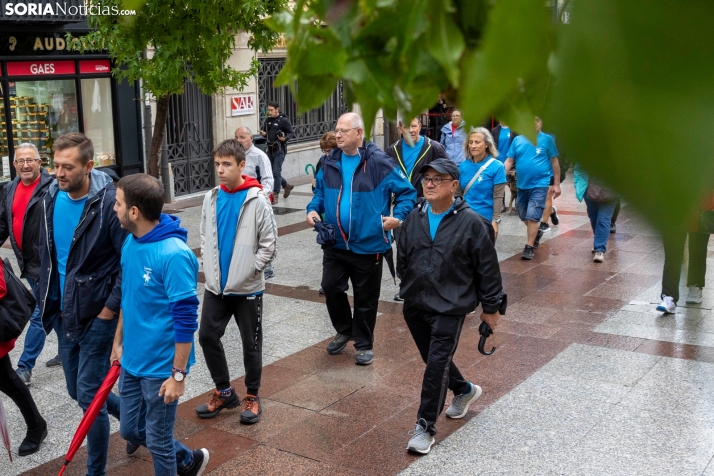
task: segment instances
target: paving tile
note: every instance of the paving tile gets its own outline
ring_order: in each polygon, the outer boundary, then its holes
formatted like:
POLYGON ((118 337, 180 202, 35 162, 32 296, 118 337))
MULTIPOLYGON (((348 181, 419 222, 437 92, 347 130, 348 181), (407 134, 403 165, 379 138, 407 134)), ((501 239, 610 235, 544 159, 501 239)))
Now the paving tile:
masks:
POLYGON ((192 435, 187 439, 180 441, 187 447, 193 449, 205 448, 209 450, 210 456, 209 463, 207 467, 208 472, 218 467, 233 458, 246 452, 257 445, 257 442, 234 434, 229 432, 219 430, 215 428, 208 428, 192 435))
POLYGON ((262 412, 261 419, 258 424, 248 425, 240 424, 240 414, 236 411, 213 426, 215 429, 235 434, 261 443, 265 443, 269 439, 297 425, 304 420, 315 414, 313 411, 275 401, 265 398, 261 398, 262 412))
POLYGON ((327 377, 322 375, 312 375, 273 395, 271 399, 277 401, 315 411, 320 411, 364 386, 362 383, 327 377))
POLYGON ((318 466, 316 461, 273 448, 259 445, 241 455, 226 462, 210 473, 210 476, 233 476, 237 474, 275 476, 309 474, 318 466))

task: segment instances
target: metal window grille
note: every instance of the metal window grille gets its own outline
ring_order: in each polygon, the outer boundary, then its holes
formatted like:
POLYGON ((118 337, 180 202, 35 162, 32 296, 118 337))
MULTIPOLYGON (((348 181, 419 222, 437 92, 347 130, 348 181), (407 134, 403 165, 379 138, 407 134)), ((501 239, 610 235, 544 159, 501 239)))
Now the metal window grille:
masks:
POLYGON ((288 143, 298 143, 319 140, 326 132, 333 130, 340 115, 347 112, 343 96, 343 87, 340 81, 335 91, 320 108, 313 109, 303 114, 297 114, 297 102, 287 86, 273 87, 275 80, 285 63, 285 58, 273 59, 260 59, 260 66, 258 78, 259 90, 259 106, 260 128, 264 124, 267 117, 267 102, 276 101, 280 104, 280 110, 290 119, 297 137, 288 143))

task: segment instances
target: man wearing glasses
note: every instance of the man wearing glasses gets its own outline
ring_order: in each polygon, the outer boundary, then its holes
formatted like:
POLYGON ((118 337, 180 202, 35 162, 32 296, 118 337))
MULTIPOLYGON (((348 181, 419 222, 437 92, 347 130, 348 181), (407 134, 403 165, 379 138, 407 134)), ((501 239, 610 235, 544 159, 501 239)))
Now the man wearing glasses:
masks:
POLYGON ((446 151, 449 158, 458 166, 465 159, 464 144, 466 137, 466 129, 462 118, 462 114, 460 110, 454 109, 451 115, 451 122, 444 125, 441 131, 441 136, 440 141, 446 151))
POLYGON ((427 454, 434 443, 435 423, 444 406, 447 389, 453 391, 454 397, 446 412, 447 418, 458 419, 464 417, 472 403, 480 397, 483 389, 465 379, 452 361, 466 316, 481 304, 483 311, 481 318, 494 330, 499 320, 498 310, 504 298, 497 254, 493 244, 494 232, 488 221, 469 207, 462 197, 454 198, 454 194, 459 186, 459 170, 450 160, 438 159, 421 167, 424 195, 428 204, 413 211, 405 221, 398 240, 397 269, 401 276, 400 294, 404 301, 403 314, 411 334, 426 365, 416 426, 406 448, 412 453, 427 454))
MULTIPOLYGON (((21 276, 27 280, 36 296, 40 276, 39 241, 40 221, 42 217, 41 200, 52 181, 52 177, 41 165, 38 149, 32 143, 22 143, 15 149, 14 162, 16 178, 6 186, 4 199, 0 212, 0 244, 9 238, 20 268, 21 276)), ((30 325, 26 334, 23 352, 18 363, 17 374, 26 385, 30 385, 33 368, 44 346, 46 336, 37 306, 30 319, 30 325)), ((47 362, 47 367, 61 365, 61 359, 57 356, 47 362)))
POLYGON ((327 353, 337 354, 343 351, 349 341, 353 339, 357 353, 355 359, 357 365, 370 365, 373 360, 373 346, 377 309, 381 287, 383 254, 392 247, 391 231, 400 225, 413 208, 416 201, 416 191, 398 165, 372 142, 364 142, 364 123, 357 113, 348 113, 341 116, 337 123, 335 132, 337 147, 330 152, 316 177, 316 186, 313 199, 308 205, 306 221, 312 227, 320 218, 320 214, 324 214, 326 223, 335 226, 336 244, 324 249, 322 285, 330 318, 337 334, 327 347, 327 353), (354 294, 354 317, 347 297, 348 279, 352 282, 354 294), (391 196, 395 195, 393 216, 390 216, 391 196))

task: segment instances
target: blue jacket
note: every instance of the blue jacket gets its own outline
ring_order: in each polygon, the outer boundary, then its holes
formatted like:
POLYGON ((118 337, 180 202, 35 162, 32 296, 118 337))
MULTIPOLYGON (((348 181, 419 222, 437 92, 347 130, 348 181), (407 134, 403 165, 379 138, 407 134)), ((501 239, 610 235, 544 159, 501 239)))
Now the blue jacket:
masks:
MULTIPOLYGON (((116 189, 110 177, 103 172, 93 169, 90 174, 90 188, 80 221, 75 231, 67 262, 64 295, 62 306, 63 330, 69 339, 75 340, 81 337, 88 326, 105 306, 115 312, 119 313, 121 301, 121 249, 128 233, 121 228, 117 215, 113 208, 116 198, 116 189)), ((40 242, 40 254, 41 270, 37 300, 46 333, 52 329, 54 320, 59 316, 60 302, 59 277, 54 239, 54 225, 53 220, 56 197, 59 190, 58 183, 54 179, 42 201, 43 216, 41 221, 40 242)))
POLYGON ((367 142, 366 147, 358 148, 361 159, 353 177, 351 197, 342 197, 342 149, 334 148, 325 159, 322 167, 316 177, 316 186, 313 198, 307 207, 307 212, 314 211, 324 216, 326 222, 335 226, 337 231, 335 248, 352 251, 357 254, 372 254, 383 253, 390 248, 392 243, 391 232, 385 231, 382 225, 382 216, 391 216, 392 193, 395 197, 393 215, 397 219, 404 220, 414 208, 417 192, 407 179, 399 165, 373 143, 367 142), (350 199, 350 235, 346 236, 337 216, 341 200, 345 199, 350 199))
POLYGON ((453 123, 449 122, 442 127, 440 141, 446 151, 449 158, 458 165, 465 159, 464 145, 467 135, 464 122, 461 123, 453 134, 451 128, 453 123))

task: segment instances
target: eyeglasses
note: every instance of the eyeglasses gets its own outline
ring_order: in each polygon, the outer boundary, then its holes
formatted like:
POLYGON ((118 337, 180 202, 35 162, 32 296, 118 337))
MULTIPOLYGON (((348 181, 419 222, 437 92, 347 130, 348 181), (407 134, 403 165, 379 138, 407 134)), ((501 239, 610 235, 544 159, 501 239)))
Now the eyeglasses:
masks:
POLYGON ((28 165, 34 164, 33 163, 40 159, 17 159, 19 160, 14 160, 14 163, 18 165, 24 166, 27 162, 28 165))
POLYGON ((347 134, 349 131, 360 128, 358 127, 352 127, 354 128, 340 129, 335 129, 334 134, 335 132, 335 135, 343 134, 347 134))
POLYGON ((452 181, 456 179, 448 179, 441 177, 423 177, 421 181, 421 182, 424 186, 430 182, 437 186, 441 185, 443 181, 452 181))

